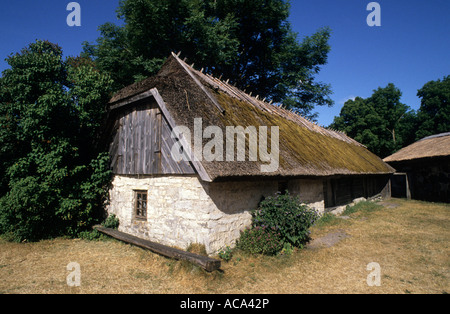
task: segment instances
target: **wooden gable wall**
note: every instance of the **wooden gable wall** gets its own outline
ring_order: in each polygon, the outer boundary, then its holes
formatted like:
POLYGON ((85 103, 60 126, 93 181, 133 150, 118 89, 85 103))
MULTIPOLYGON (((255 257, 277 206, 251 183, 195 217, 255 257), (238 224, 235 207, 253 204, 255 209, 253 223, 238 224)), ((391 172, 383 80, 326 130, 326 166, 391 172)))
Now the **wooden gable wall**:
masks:
POLYGON ((178 162, 174 161, 170 152, 176 140, 171 138, 171 129, 156 102, 153 98, 146 98, 121 109, 117 114, 112 133, 109 151, 111 158, 111 166, 115 174, 130 175, 149 175, 172 174, 194 174, 195 172, 189 162, 182 161, 178 162))

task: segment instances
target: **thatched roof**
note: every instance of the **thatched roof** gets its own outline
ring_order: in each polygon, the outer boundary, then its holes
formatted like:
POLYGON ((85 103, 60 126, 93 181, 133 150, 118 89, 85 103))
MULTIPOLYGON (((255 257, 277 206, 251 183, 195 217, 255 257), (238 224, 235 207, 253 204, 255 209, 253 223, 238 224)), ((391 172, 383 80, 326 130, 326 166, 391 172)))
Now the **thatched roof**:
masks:
MULTIPOLYGON (((186 126, 193 132, 194 118, 202 118, 204 129, 208 126, 218 126, 225 132, 226 126, 256 126, 268 126, 268 142, 270 146, 270 126, 279 126, 279 166, 277 171, 269 173, 261 173, 261 164, 268 164, 261 161, 232 161, 201 161, 200 165, 204 170, 211 181, 221 178, 230 177, 265 176, 321 176, 344 175, 377 174, 393 173, 394 169, 385 163, 359 143, 340 132, 323 128, 294 113, 247 94, 225 82, 196 70, 188 65, 173 53, 167 60, 157 75, 122 89, 110 101, 111 108, 117 108, 145 94, 157 90, 171 120, 178 126, 186 126)), ((210 140, 205 138, 203 145, 210 140)), ((248 142, 246 151, 248 157, 248 142)))
POLYGON ((448 156, 450 156, 450 133, 443 133, 427 137, 412 144, 385 158, 384 161, 387 162, 396 162, 416 159, 425 158, 448 156))

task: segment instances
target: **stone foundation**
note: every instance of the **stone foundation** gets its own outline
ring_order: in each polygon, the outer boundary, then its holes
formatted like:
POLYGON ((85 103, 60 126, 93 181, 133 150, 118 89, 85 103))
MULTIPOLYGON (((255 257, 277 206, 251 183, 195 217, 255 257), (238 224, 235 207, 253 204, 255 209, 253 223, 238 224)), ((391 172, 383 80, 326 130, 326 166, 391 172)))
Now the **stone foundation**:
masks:
MULTIPOLYGON (((276 193, 278 189, 278 181, 267 180, 263 181, 243 181, 206 183, 199 180, 197 176, 172 176, 150 177, 141 178, 115 175, 110 192, 110 203, 107 208, 108 213, 117 215, 120 222, 119 230, 136 236, 167 245, 185 249, 192 243, 204 244, 208 254, 213 254, 228 245, 233 246, 243 230, 251 224, 251 210, 255 209, 262 198, 276 193), (147 191, 148 195, 147 220, 137 219, 134 215, 134 190, 147 191)), ((303 201, 320 212, 324 212, 323 187, 323 180, 307 180, 300 179, 289 181, 288 189, 291 194, 300 196, 303 201)))

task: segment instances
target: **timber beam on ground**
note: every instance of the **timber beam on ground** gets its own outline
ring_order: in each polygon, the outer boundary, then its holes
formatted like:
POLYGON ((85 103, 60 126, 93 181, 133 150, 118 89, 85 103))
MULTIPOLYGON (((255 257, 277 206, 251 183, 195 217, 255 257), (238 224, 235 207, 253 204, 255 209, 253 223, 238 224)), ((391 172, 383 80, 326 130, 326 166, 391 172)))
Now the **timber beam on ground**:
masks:
POLYGON ((200 255, 193 253, 170 247, 164 245, 140 238, 119 231, 114 229, 107 228, 97 225, 92 227, 102 233, 122 241, 139 247, 145 249, 149 250, 160 255, 178 260, 186 260, 205 269, 206 271, 211 272, 219 269, 221 265, 220 261, 209 257, 200 255))

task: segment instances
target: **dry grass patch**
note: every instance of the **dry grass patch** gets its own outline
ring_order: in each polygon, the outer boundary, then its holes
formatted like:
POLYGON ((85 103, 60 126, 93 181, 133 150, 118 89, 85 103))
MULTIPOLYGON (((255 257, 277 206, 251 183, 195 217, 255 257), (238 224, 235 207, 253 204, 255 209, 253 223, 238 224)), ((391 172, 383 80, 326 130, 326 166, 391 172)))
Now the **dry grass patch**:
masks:
POLYGON ((222 262, 222 270, 209 273, 186 262, 174 261, 149 252, 114 240, 95 242, 81 240, 59 239, 34 243, 10 243, 0 240, 0 293, 290 293, 450 293, 449 274, 450 205, 392 199, 390 203, 399 205, 364 208, 348 213, 349 219, 330 218, 326 223, 319 224, 312 229, 312 237, 316 239, 331 233, 344 231, 347 236, 328 247, 300 250, 287 257, 251 256, 235 251, 230 262, 222 262), (66 281, 69 272, 65 268, 70 261, 81 264, 81 287, 68 287, 66 281), (381 287, 368 287, 366 280, 370 272, 365 267, 373 261, 381 265, 381 287))

